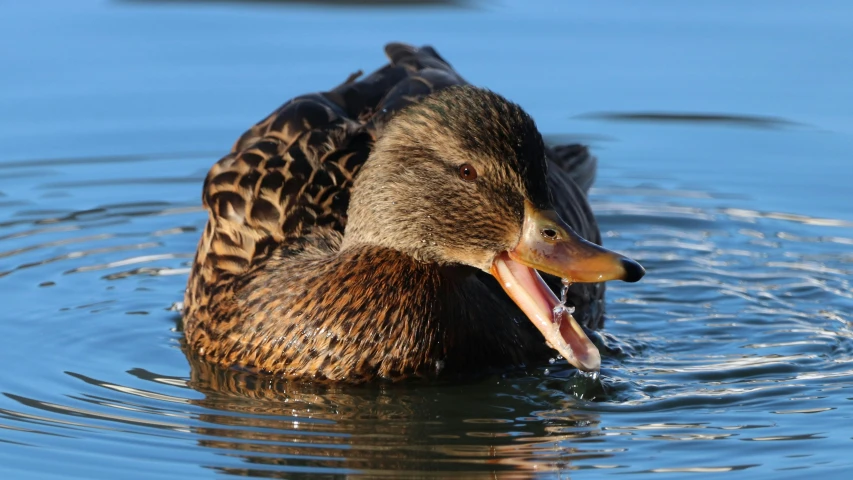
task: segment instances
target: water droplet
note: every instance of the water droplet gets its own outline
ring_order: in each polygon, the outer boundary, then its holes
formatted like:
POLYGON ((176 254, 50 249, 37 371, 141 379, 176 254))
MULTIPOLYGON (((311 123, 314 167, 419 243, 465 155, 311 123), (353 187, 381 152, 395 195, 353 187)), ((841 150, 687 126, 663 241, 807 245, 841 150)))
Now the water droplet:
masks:
POLYGON ((566 310, 564 305, 558 305, 553 308, 552 314, 553 312, 553 321, 556 326, 557 331, 560 328, 563 316, 563 312, 567 311, 566 310))
POLYGON ((556 361, 556 359, 554 358, 550 358, 549 361, 550 364, 554 364, 556 361))
POLYGON ((436 374, 439 374, 444 369, 445 365, 445 361, 443 360, 436 360, 435 362, 435 366, 436 374))
POLYGON ((572 282, 568 278, 563 278, 560 299, 560 303, 553 308, 553 320, 556 325, 556 329, 559 330, 563 318, 563 314, 566 313, 570 315, 574 313, 575 309, 574 307, 566 307, 567 295, 572 282))
POLYGON ((561 296, 561 304, 565 304, 567 297, 568 290, 572 283, 570 280, 566 278, 562 278, 561 281, 562 281, 561 296))
POLYGON ((549 369, 545 369, 544 372, 545 375, 549 375, 550 374, 550 370, 549 369))

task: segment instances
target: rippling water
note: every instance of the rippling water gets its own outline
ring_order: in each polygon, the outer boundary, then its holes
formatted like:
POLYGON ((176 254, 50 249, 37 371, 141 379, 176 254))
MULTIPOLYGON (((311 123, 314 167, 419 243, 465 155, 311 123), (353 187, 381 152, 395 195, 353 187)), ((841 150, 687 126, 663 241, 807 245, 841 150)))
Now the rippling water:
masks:
POLYGON ((708 474, 761 478, 844 477, 853 467, 853 275, 852 117, 847 85, 853 84, 850 53, 836 48, 853 40, 842 15, 776 1, 773 10, 716 10, 671 3, 667 9, 607 11, 601 7, 519 6, 410 9, 320 10, 299 6, 90 2, 2 6, 0 45, 29 44, 0 52, 11 76, 0 77, 0 290, 4 319, 0 330, 0 477, 148 478, 208 477, 220 474, 285 477, 300 473, 398 475, 400 471, 435 475, 528 477, 531 473, 579 478, 629 473, 672 478, 708 474), (472 81, 484 83, 527 106, 547 133, 551 140, 590 142, 602 166, 591 198, 608 246, 640 260, 649 272, 640 284, 613 284, 608 290, 608 326, 595 337, 605 355, 600 383, 578 376, 561 361, 525 372, 461 383, 348 386, 299 385, 211 368, 184 356, 174 303, 181 300, 189 263, 206 216, 199 206, 200 185, 207 169, 243 130, 289 96, 336 83, 352 69, 379 65, 381 43, 392 38, 432 43, 472 81), (368 32, 345 41, 321 30, 353 19, 368 32), (455 30, 468 21, 486 40, 455 30), (520 25, 518 39, 503 34, 509 24, 520 25), (650 67, 639 68, 636 48, 650 67), (554 63, 569 51, 577 59, 554 63), (532 75, 542 88, 528 88, 532 75))

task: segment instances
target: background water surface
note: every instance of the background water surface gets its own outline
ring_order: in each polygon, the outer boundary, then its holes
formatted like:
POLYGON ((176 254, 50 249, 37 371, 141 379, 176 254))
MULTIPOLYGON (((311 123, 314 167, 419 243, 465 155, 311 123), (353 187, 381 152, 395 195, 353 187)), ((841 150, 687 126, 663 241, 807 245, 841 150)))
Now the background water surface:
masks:
POLYGON ((853 465, 853 192, 853 3, 774 0, 743 2, 451 2, 357 6, 292 2, 33 0, 0 3, 0 478, 206 478, 228 474, 283 478, 300 473, 399 475, 400 471, 432 475, 595 478, 629 473, 655 477, 846 478, 853 465), (608 246, 641 260, 649 274, 640 284, 614 284, 609 290, 607 327, 599 340, 609 346, 600 386, 575 378, 564 363, 465 384, 300 387, 189 364, 181 349, 176 311, 204 217, 199 192, 206 171, 243 130, 292 96, 336 85, 359 67, 369 71, 383 63, 381 46, 392 39, 435 46, 469 81, 498 91, 526 107, 552 141, 589 143, 601 162, 592 201, 608 246))

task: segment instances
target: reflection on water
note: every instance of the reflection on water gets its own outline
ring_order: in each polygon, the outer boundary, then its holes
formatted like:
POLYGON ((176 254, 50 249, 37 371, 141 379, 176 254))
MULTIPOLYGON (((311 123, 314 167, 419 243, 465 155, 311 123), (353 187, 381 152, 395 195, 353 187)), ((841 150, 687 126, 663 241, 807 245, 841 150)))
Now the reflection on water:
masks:
POLYGON ((608 457, 607 452, 590 445, 583 445, 583 440, 597 435, 597 414, 590 412, 565 413, 549 421, 549 427, 563 429, 559 435, 550 435, 539 417, 527 412, 532 408, 545 406, 541 399, 518 397, 512 380, 495 379, 479 384, 477 393, 472 395, 469 385, 441 384, 379 385, 360 387, 303 385, 219 371, 203 363, 193 362, 190 385, 207 395, 199 404, 217 413, 201 417, 212 426, 201 428, 196 432, 212 439, 199 442, 203 446, 240 452, 252 468, 222 469, 229 473, 268 476, 263 467, 280 466, 276 471, 283 473, 302 467, 311 467, 331 472, 352 471, 380 473, 384 471, 452 471, 463 474, 482 471, 485 464, 492 471, 550 471, 570 468, 572 460, 608 457), (572 448, 554 447, 559 441, 572 448), (482 417, 469 417, 474 411, 482 417))
POLYGON ((774 117, 751 115, 742 115, 699 113, 651 112, 597 112, 579 115, 579 118, 585 118, 612 121, 661 123, 682 123, 698 125, 707 124, 712 124, 728 125, 738 127, 750 127, 775 129, 801 126, 800 124, 785 119, 774 117))

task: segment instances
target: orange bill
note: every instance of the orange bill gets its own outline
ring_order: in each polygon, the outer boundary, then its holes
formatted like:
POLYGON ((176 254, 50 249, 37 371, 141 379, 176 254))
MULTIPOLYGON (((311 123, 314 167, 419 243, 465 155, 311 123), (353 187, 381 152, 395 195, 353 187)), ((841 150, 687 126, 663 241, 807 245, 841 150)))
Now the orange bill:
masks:
POLYGON ((543 335, 547 343, 566 359, 569 363, 583 371, 598 371, 600 367, 600 354, 570 313, 564 312, 556 318, 553 312, 559 301, 542 279, 537 270, 563 278, 573 283, 594 283, 617 279, 632 282, 638 281, 646 272, 637 262, 581 238, 552 211, 540 211, 526 201, 523 229, 519 242, 512 250, 499 254, 492 263, 491 272, 507 293, 543 335))

